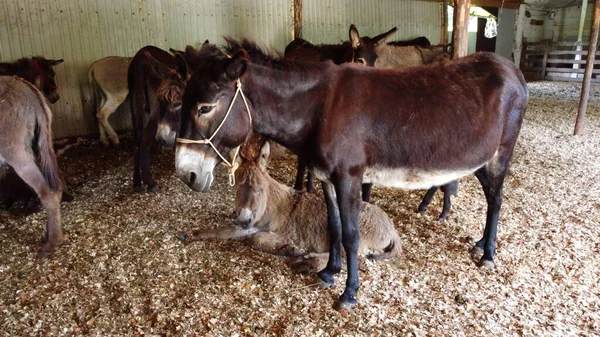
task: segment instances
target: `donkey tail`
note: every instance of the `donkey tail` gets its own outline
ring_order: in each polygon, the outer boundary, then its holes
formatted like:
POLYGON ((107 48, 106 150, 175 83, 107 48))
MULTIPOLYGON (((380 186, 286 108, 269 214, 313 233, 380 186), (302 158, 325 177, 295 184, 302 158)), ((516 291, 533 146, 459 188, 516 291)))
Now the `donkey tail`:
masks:
POLYGON ((95 63, 89 67, 87 76, 88 80, 88 85, 89 89, 88 93, 89 97, 89 100, 92 104, 93 108, 92 110, 95 116, 97 107, 100 102, 101 97, 99 97, 98 86, 94 76, 94 67, 95 63))
POLYGON ((402 255, 402 246, 401 242, 400 237, 396 234, 390 241, 389 245, 383 249, 383 253, 379 254, 368 254, 366 258, 373 260, 380 260, 393 258, 402 255))
POLYGON ((43 112, 36 115, 36 124, 37 147, 39 164, 43 175, 50 188, 57 191, 62 191, 62 181, 60 177, 60 172, 53 147, 52 134, 52 113, 47 104, 45 99, 40 92, 36 90, 43 112))

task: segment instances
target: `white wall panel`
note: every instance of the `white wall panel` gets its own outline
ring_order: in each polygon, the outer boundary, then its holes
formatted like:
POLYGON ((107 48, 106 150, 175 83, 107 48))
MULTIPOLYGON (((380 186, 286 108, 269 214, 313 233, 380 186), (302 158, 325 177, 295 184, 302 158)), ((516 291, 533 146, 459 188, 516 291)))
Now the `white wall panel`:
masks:
MULTIPOLYGON (((266 46, 282 50, 291 39, 291 0, 252 0, 248 1, 220 0, 0 0, 0 62, 12 62, 19 58, 39 55, 49 58, 63 58, 66 62, 57 66, 57 81, 61 99, 51 107, 54 113, 54 136, 58 137, 97 133, 96 121, 88 101, 87 67, 96 60, 110 55, 131 56, 145 45, 152 44, 164 49, 172 48, 183 49, 188 44, 197 45, 207 39, 220 45, 224 42, 221 36, 228 35, 238 38, 243 36, 251 38, 266 46)), ((121 108, 110 121, 120 129, 130 126, 130 117, 126 109, 121 108)))
POLYGON ((350 24, 355 24, 361 36, 374 36, 386 31, 397 26, 398 30, 392 39, 396 40, 407 39, 425 35, 434 44, 439 44, 441 37, 441 17, 442 13, 441 4, 436 2, 403 0, 404 1, 392 0, 350 0, 346 1, 328 0, 303 0, 304 17, 303 37, 312 43, 335 43, 349 39, 348 34, 350 24))

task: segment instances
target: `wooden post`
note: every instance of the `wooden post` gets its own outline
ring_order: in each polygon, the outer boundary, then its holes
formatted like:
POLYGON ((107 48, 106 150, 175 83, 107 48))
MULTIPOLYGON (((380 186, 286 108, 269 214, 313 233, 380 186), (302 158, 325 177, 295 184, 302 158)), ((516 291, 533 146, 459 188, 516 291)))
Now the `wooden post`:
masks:
POLYGON ((455 0, 453 30, 453 48, 452 59, 455 59, 466 56, 468 52, 468 34, 469 12, 471 0, 455 0))
POLYGON ((587 57, 586 60, 586 64, 579 107, 575 126, 574 135, 579 135, 583 130, 589 95, 592 72, 594 64, 600 25, 600 0, 596 0, 594 6, 593 23, 592 21, 591 33, 587 57))
MULTIPOLYGON (((584 27, 587 8, 587 0, 582 2, 580 15, 580 19, 579 26, 577 42, 578 44, 576 47, 576 51, 581 51, 583 50, 581 42, 582 42, 582 39, 584 27)), ((576 60, 581 60, 582 55, 580 54, 576 54, 574 58, 576 60)), ((574 63, 572 67, 574 69, 579 69, 580 65, 578 63, 574 63)), ((571 76, 573 78, 577 78, 578 74, 576 73, 572 73, 571 76)))
POLYGON ((302 13, 302 0, 292 0, 293 10, 293 37, 294 39, 303 37, 302 36, 302 28, 303 24, 302 13))
POLYGON ((442 14, 441 27, 442 25, 441 34, 441 44, 446 45, 448 44, 448 0, 443 0, 442 5, 442 14))
POLYGON ((517 67, 520 67, 520 63, 522 58, 523 48, 523 34, 525 19, 526 6, 527 5, 523 4, 519 6, 516 25, 515 32, 515 36, 513 44, 513 60, 517 67))
POLYGON ((546 39, 544 46, 544 55, 543 55, 541 68, 540 75, 540 79, 543 80, 545 79, 546 73, 547 62, 549 53, 550 45, 549 41, 547 40, 546 39))

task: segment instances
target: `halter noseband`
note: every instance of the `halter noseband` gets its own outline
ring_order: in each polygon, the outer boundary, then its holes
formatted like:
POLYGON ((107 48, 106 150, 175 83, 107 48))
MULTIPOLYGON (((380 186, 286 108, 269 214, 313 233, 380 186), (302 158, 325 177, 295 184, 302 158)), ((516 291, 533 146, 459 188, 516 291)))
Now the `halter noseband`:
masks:
POLYGON ((236 147, 232 161, 230 162, 219 152, 212 142, 213 139, 224 124, 228 117, 232 109, 234 103, 239 93, 240 94, 244 102, 250 120, 250 124, 252 124, 252 119, 249 107, 245 96, 242 90, 242 84, 239 78, 236 82, 236 90, 235 94, 223 119, 214 132, 208 139, 199 140, 195 140, 182 138, 176 138, 177 143, 190 144, 206 144, 210 145, 217 154, 229 168, 229 182, 231 186, 235 186, 235 172, 239 166, 236 162, 236 159, 239 153, 240 145, 236 147))

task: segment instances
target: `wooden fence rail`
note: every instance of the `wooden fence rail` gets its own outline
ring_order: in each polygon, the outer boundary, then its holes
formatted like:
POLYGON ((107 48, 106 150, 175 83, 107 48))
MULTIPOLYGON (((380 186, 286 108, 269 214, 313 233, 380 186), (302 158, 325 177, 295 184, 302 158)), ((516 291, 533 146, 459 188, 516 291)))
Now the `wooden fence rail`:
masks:
MULTIPOLYGON (((543 41, 539 42, 531 43, 524 42, 521 63, 521 69, 528 80, 542 80, 571 81, 582 82, 583 76, 588 51, 587 51, 589 43, 585 42, 574 42, 564 41, 560 42, 543 41)), ((594 65, 598 65, 593 71, 592 82, 600 82, 600 64, 600 51, 596 51, 594 65)))

